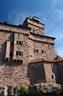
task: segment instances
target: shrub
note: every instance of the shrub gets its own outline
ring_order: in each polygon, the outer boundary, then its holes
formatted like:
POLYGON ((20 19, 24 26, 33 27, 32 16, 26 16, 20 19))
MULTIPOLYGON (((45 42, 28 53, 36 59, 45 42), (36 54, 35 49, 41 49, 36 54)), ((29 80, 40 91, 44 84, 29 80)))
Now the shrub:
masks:
POLYGON ((19 94, 28 94, 29 92, 28 87, 26 86, 21 86, 18 90, 19 94))

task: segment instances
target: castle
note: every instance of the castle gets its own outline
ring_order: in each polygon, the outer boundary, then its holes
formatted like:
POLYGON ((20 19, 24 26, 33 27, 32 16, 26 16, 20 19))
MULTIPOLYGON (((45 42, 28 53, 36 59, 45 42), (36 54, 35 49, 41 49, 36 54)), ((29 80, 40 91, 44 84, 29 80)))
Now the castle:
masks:
POLYGON ((59 84, 63 83, 63 82, 62 69, 61 71, 62 66, 61 64, 63 61, 63 59, 58 56, 57 55, 54 48, 55 43, 55 39, 54 37, 46 36, 44 32, 45 28, 45 25, 42 23, 41 23, 39 18, 35 16, 31 17, 27 17, 23 23, 22 25, 16 25, 8 24, 7 22, 1 23, 0 24, 0 86, 19 86, 23 84, 29 85, 33 85, 39 83, 51 83, 53 82, 59 84))

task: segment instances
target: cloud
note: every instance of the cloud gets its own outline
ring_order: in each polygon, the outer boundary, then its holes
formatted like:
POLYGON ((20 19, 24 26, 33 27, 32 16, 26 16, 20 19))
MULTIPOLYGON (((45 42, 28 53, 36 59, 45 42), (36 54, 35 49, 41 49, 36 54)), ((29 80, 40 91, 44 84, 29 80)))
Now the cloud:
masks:
POLYGON ((47 35, 51 36, 56 37, 55 44, 55 49, 58 55, 62 57, 63 57, 63 0, 52 0, 51 2, 51 6, 49 10, 48 15, 46 18, 45 25, 46 23, 46 30, 45 30, 47 35))

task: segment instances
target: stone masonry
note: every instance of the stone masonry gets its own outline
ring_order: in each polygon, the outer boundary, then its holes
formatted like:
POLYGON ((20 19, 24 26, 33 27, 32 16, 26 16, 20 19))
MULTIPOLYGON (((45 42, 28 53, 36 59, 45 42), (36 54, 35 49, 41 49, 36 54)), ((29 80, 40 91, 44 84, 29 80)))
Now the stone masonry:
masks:
POLYGON ((23 23, 22 25, 15 25, 7 24, 6 22, 2 23, 0 23, 0 86, 22 86, 20 85, 25 84, 29 86, 30 84, 34 84, 44 82, 55 82, 56 84, 56 73, 55 68, 53 71, 53 67, 56 62, 54 59, 57 56, 54 49, 54 42, 55 38, 54 37, 46 36, 44 33, 45 26, 44 24, 40 22, 39 18, 35 17, 29 18, 28 16, 23 23))

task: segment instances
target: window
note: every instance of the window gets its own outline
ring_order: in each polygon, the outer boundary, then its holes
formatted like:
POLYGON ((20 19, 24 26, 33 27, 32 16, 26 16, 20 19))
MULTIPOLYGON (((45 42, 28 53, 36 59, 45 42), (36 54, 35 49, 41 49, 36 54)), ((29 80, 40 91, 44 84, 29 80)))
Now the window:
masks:
POLYGON ((55 76, 51 75, 52 79, 54 79, 54 77, 55 76))
POLYGON ((36 52, 38 52, 38 49, 36 49, 36 52))
POLYGON ((21 55, 21 52, 19 50, 19 55, 21 55))
POLYGON ((38 49, 34 49, 34 53, 38 53, 38 49))
POLYGON ((44 53, 44 50, 41 50, 41 53, 44 53))
POLYGON ((18 51, 16 51, 16 55, 18 55, 18 51))
POLYGON ((23 56, 23 52, 20 52, 19 50, 19 55, 23 56))
POLYGON ((23 45, 23 42, 21 41, 16 41, 16 44, 21 45, 23 45))
POLYGON ((23 56, 23 52, 19 51, 16 51, 16 55, 18 55, 23 56))
POLYGON ((18 44, 18 41, 16 41, 16 44, 18 44))
POLYGON ((41 50, 41 53, 46 53, 46 51, 45 50, 41 50))

